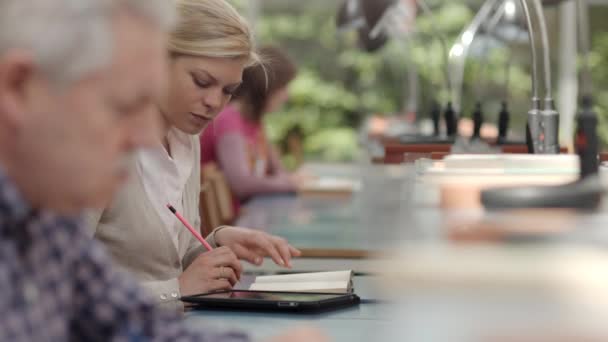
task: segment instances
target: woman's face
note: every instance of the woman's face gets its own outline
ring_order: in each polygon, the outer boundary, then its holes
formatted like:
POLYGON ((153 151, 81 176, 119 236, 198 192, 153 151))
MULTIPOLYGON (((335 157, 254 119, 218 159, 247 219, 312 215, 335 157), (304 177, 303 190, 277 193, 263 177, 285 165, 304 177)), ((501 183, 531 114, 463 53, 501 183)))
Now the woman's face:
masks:
POLYGON ((241 83, 243 71, 246 65, 245 59, 229 59, 181 56, 173 59, 169 68, 169 82, 166 96, 160 105, 162 114, 169 125, 173 126, 186 133, 194 135, 198 134, 221 112, 241 83))

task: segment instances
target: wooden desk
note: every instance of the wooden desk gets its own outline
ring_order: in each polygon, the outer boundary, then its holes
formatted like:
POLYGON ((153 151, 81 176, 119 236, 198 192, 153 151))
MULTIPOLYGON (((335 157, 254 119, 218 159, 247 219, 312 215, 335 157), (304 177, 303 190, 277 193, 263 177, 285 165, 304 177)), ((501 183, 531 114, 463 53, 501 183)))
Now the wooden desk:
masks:
MULTIPOLYGON (((392 143, 384 145, 384 158, 377 158, 372 162, 387 164, 398 164, 412 162, 419 158, 430 158, 436 160, 450 154, 452 146, 451 144, 399 144, 392 143)), ((501 152, 507 154, 527 154, 528 150, 526 145, 503 145, 499 147, 501 152)), ((567 153, 568 151, 566 147, 560 147, 560 153, 567 153)))

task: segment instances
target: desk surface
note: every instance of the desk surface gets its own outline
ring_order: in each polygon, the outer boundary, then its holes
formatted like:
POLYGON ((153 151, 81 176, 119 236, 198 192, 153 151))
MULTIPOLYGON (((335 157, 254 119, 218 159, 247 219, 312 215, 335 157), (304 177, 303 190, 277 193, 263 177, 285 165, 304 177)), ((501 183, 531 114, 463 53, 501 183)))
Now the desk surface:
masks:
POLYGON ((357 213, 359 205, 354 198, 312 198, 303 196, 277 195, 273 196, 258 197, 245 206, 245 212, 237 222, 238 226, 257 228, 286 238, 298 248, 320 248, 369 250, 370 246, 368 242, 368 231, 361 226, 361 218, 357 213))
MULTIPOLYGON (((197 329, 203 325, 223 329, 240 329, 248 331, 256 338, 266 338, 277 334, 288 328, 304 325, 314 325, 326 332, 336 342, 370 341, 378 337, 378 332, 386 329, 391 324, 389 313, 390 304, 382 302, 373 304, 361 304, 357 307, 316 315, 253 313, 244 312, 202 311, 194 311, 186 314, 186 324, 197 329)), ((381 299, 375 287, 376 278, 371 277, 354 277, 355 292, 363 299, 381 299)))
POLYGON ((259 229, 287 238, 294 246, 309 251, 313 250, 316 257, 352 258, 365 257, 368 252, 384 249, 385 245, 391 241, 389 232, 393 230, 402 217, 405 202, 401 200, 404 195, 404 182, 407 172, 401 168, 389 168, 371 165, 363 166, 359 165, 317 166, 305 168, 318 175, 361 180, 362 188, 350 196, 328 197, 323 196, 289 195, 280 195, 256 197, 244 207, 244 213, 236 223, 241 226, 259 229), (337 253, 322 253, 326 251, 339 251, 337 253))
MULTIPOLYGON (((505 244, 521 243, 544 244, 588 244, 605 248, 608 244, 608 216, 605 210, 593 213, 552 212, 542 211, 536 214, 490 213, 461 210, 446 211, 438 207, 437 189, 430 184, 419 181, 415 168, 398 165, 404 175, 397 176, 386 168, 363 167, 359 174, 363 185, 361 193, 345 201, 296 197, 276 197, 256 199, 249 204, 253 210, 238 223, 264 228, 275 234, 287 237, 297 247, 319 247, 370 250, 376 248, 389 249, 404 241, 423 242, 440 248, 454 240, 451 231, 470 231, 478 227, 507 231, 507 236, 516 237, 481 242, 499 248, 505 244), (530 233, 522 238, 519 232, 530 233)), ((605 325, 592 317, 605 317, 608 313, 608 302, 595 313, 577 308, 583 314, 573 317, 573 305, 567 295, 559 298, 545 297, 543 291, 519 292, 515 289, 490 289, 485 293, 462 287, 452 289, 427 287, 404 292, 400 302, 389 307, 365 307, 318 317, 275 317, 264 315, 247 315, 242 317, 226 314, 211 319, 262 330, 255 336, 266 336, 277 331, 276 326, 290 326, 302 323, 313 323, 325 330, 337 341, 374 341, 482 341, 489 334, 508 336, 525 328, 530 332, 553 332, 570 325, 588 331, 598 328, 601 333, 605 325)), ((296 262, 296 269, 305 271, 348 269, 371 272, 381 267, 371 260, 318 259, 303 259, 296 262)), ((365 286, 358 293, 365 295, 365 286)), ((188 320, 196 322, 196 315, 188 320)))
MULTIPOLYGON (((400 165, 389 167, 353 164, 326 166, 313 165, 307 168, 318 174, 334 176, 359 177, 362 181, 362 190, 347 198, 326 198, 299 196, 270 196, 256 198, 247 205, 248 210, 238 222, 239 225, 261 229, 286 238, 298 248, 372 252, 387 250, 399 245, 404 241, 418 241, 440 244, 461 239, 459 232, 473 231, 478 228, 503 231, 528 232, 538 240, 566 243, 574 242, 595 243, 608 240, 608 217, 606 207, 596 213, 577 213, 563 212, 559 214, 543 211, 535 214, 491 213, 475 210, 446 210, 439 208, 438 187, 420 180, 419 171, 414 166, 400 165)), ((324 259, 305 258, 298 261, 296 271, 311 271, 336 269, 332 266, 344 261, 345 268, 363 272, 374 271, 366 260, 327 255, 325 259, 332 267, 325 266, 324 259)), ((278 270, 268 262, 260 271, 273 271, 278 270)), ((249 266, 247 270, 256 270, 249 266)))

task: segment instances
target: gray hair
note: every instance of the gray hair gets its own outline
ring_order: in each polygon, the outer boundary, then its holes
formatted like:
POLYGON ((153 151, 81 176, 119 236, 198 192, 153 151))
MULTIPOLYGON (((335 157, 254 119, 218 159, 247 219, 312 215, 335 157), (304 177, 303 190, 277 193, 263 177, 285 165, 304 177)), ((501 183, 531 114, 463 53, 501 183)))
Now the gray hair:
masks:
POLYGON ((64 83, 76 80, 85 74, 103 66, 110 61, 113 47, 113 34, 111 30, 111 20, 117 11, 127 11, 131 15, 139 16, 165 31, 170 30, 174 24, 175 18, 174 2, 170 0, 0 0, 0 56, 12 49, 22 49, 32 54, 38 66, 54 81, 64 83))

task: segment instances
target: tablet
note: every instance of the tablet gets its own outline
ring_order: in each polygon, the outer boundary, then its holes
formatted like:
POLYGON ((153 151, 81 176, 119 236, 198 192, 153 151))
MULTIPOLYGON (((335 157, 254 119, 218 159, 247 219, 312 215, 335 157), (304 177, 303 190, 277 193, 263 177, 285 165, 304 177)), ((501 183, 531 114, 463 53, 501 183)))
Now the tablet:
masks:
POLYGON ((322 312, 352 306, 359 304, 360 299, 357 295, 350 293, 345 294, 329 293, 278 292, 262 291, 230 290, 182 297, 181 300, 189 307, 199 310, 228 310, 251 311, 292 312, 300 312, 307 313, 322 312))

